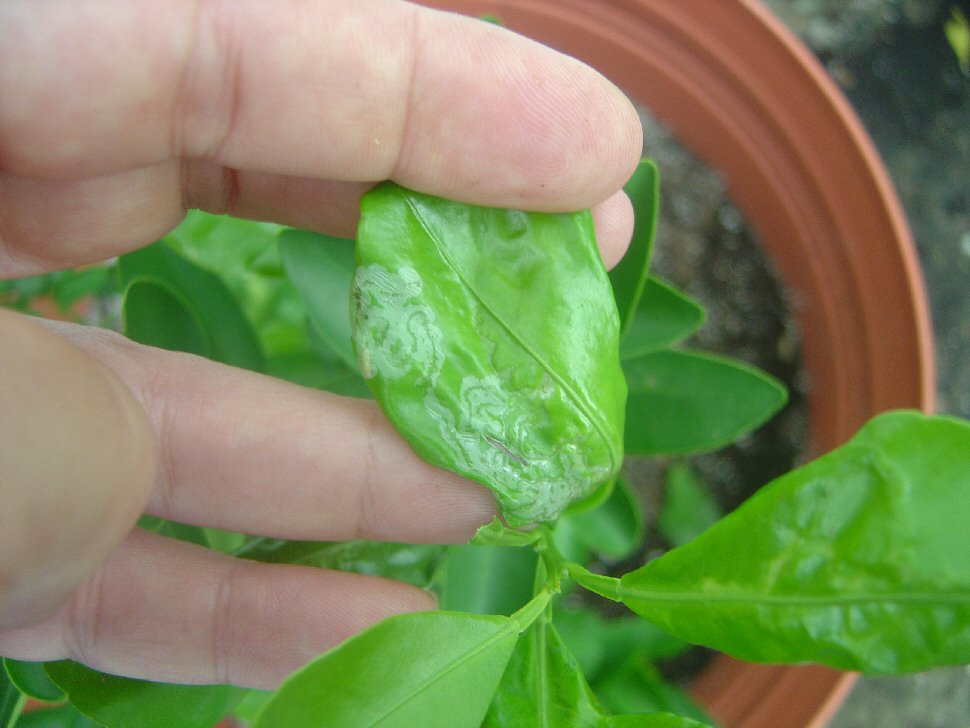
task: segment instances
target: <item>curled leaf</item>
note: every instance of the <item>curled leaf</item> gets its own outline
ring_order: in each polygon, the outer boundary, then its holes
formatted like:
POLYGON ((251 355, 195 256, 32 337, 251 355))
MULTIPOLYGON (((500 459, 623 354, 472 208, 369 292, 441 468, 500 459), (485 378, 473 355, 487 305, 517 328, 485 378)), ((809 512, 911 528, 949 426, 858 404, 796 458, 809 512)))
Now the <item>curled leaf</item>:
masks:
POLYGON ((568 503, 591 492, 617 472, 622 460, 622 429, 626 388, 618 357, 619 318, 588 213, 545 214, 479 207, 448 201, 385 184, 364 196, 351 304, 354 343, 361 371, 387 416, 423 459, 484 484, 495 492, 507 520, 512 526, 554 519, 568 503))

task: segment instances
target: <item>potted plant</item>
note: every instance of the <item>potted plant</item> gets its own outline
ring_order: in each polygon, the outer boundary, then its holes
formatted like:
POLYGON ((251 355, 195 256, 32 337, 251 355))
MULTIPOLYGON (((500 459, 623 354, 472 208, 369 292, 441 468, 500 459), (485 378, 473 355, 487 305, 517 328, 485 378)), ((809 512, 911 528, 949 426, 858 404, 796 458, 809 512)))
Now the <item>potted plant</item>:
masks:
MULTIPOLYGON (((468 14, 497 16, 508 27, 588 62, 663 121, 691 150, 723 174, 731 196, 758 231, 761 241, 795 298, 804 363, 810 378, 811 453, 820 454, 844 442, 867 418, 883 410, 904 407, 933 410, 935 384, 929 315, 917 260, 903 212, 873 144, 846 100, 814 57, 758 0, 619 0, 592 4, 577 0, 525 0, 521 2, 478 0, 434 0, 424 3, 468 14)), ((792 728, 823 724, 850 688, 852 676, 813 667, 770 667, 743 665, 724 657, 697 681, 694 691, 728 726, 792 728)))
MULTIPOLYGON (((753 220, 790 285, 799 295, 807 367, 812 377, 812 443, 817 454, 842 443, 875 412, 900 407, 929 408, 930 367, 925 310, 904 224, 883 173, 853 118, 806 56, 761 9, 746 3, 603 3, 588 10, 582 2, 453 3, 461 11, 498 14, 503 22, 593 63, 668 121, 698 152, 723 169, 742 209, 753 220), (737 64, 740 49, 759 44, 788 55, 791 77, 784 77, 785 63, 737 64), (769 103, 767 90, 791 89, 796 81, 806 84, 811 125, 787 99, 769 103), (849 146, 824 163, 817 158, 819 129, 849 146), (901 245, 873 252, 853 252, 855 243, 874 240, 901 245), (735 28, 736 34, 719 43, 711 29, 735 28), (878 293, 872 280, 888 280, 894 288, 878 293), (861 223, 849 214, 873 202, 861 223), (610 48, 586 43, 612 36, 610 48), (816 147, 798 146, 803 133, 816 147), (771 69, 768 80, 752 69, 771 69), (804 124, 784 128, 779 120, 804 124)), ((280 234, 280 258, 267 253, 267 239, 275 245, 278 228, 248 229, 244 264, 208 265, 229 273, 229 285, 198 265, 201 256, 222 254, 216 240, 234 233, 197 216, 162 244, 124 257, 114 270, 126 296, 128 335, 148 343, 192 350, 206 340, 210 349, 199 353, 323 386, 318 371, 308 371, 299 357, 262 356, 258 339, 231 299, 248 287, 248 315, 290 292, 272 281, 285 273, 304 294, 312 319, 320 309, 312 302, 313 272, 353 268, 351 246, 323 248, 313 236, 293 230, 280 234), (219 320, 208 319, 199 291, 219 299, 219 320), (170 327, 159 326, 158 303, 164 303, 170 327), (207 254, 185 237, 207 239, 207 254), (211 335, 194 337, 192 325, 211 335), (234 278, 233 265, 248 269, 234 278)), ((474 650, 473 671, 462 679, 500 678, 505 668, 490 646, 538 652, 539 624, 543 640, 559 645, 546 610, 565 575, 594 592, 622 601, 636 611, 651 611, 639 589, 642 574, 623 582, 593 573, 571 558, 550 530, 513 531, 496 524, 480 533, 479 541, 490 545, 493 563, 518 566, 524 561, 547 580, 525 595, 511 595, 510 618, 422 617, 431 629, 409 642, 400 621, 379 626, 293 678, 280 694, 284 697, 261 713, 265 696, 248 695, 238 713, 257 717, 258 725, 294 725, 290 712, 315 700, 313 685, 356 662, 366 672, 389 644, 404 663, 433 632, 443 644, 460 650, 479 628, 490 649, 474 650), (513 625, 522 625, 523 636, 515 641, 513 625)), ((824 668, 758 668, 722 658, 695 685, 694 692, 721 723, 731 726, 817 726, 849 679, 824 668), (794 701, 787 686, 804 696, 808 679, 824 686, 820 697, 794 701)), ((9 662, 6 669, 14 683, 27 694, 55 701, 67 691, 74 706, 112 725, 147 724, 139 708, 158 711, 159 720, 188 719, 177 707, 191 701, 203 720, 220 716, 243 696, 229 688, 154 686, 102 676, 69 663, 42 668, 9 662)), ((360 391, 352 369, 359 363, 340 332, 316 320, 314 350, 327 352, 326 387, 342 391, 360 391)), ((566 691, 594 725, 694 725, 671 717, 655 717, 652 723, 614 721, 602 713, 580 677, 566 691)), ((294 545, 299 557, 311 553, 323 563, 380 565, 382 554, 364 551, 335 554, 330 544, 294 545)), ((227 534, 217 545, 251 558, 282 559, 279 543, 244 543, 227 534)), ((452 553, 450 587, 461 596, 460 576, 480 564, 475 547, 452 553)), ((445 681, 451 708, 468 700, 459 683, 445 681)), ((585 507, 614 502, 608 487, 588 498, 585 507)), ((430 552, 409 552, 411 566, 422 572, 430 552)), ((650 172, 639 180, 648 190, 631 190, 650 200, 655 189, 650 172)), ((632 268, 641 282, 649 252, 632 268)), ((773 390, 772 382, 752 374, 764 393, 773 390)), ((492 449, 509 457, 508 446, 497 440, 492 449)), ((407 712, 395 714, 396 724, 409 725, 407 712)), ((380 366, 368 359, 363 366, 365 375, 380 366)), ((572 663, 560 649, 566 676, 572 663)), ((617 273, 613 282, 617 292, 625 288, 617 273)), ((300 713, 310 724, 324 718, 300 713)), ((634 292, 626 304, 636 309, 634 292)))

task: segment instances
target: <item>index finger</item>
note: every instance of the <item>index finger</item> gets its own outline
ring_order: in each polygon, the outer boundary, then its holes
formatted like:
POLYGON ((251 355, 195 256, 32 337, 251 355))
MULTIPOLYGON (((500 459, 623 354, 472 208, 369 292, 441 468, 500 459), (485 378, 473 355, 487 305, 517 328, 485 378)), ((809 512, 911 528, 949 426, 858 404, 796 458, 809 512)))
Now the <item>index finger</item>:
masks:
POLYGON ((490 24, 393 0, 252 2, 94 2, 66 4, 50 1, 4 4, 0 21, 6 36, 0 46, 0 96, 11 101, 0 107, 0 169, 13 176, 50 178, 108 176, 124 170, 152 167, 173 159, 201 159, 231 168, 290 176, 362 181, 393 178, 409 187, 481 204, 560 210, 581 209, 607 198, 629 176, 640 153, 640 127, 633 107, 612 84, 583 64, 490 24))

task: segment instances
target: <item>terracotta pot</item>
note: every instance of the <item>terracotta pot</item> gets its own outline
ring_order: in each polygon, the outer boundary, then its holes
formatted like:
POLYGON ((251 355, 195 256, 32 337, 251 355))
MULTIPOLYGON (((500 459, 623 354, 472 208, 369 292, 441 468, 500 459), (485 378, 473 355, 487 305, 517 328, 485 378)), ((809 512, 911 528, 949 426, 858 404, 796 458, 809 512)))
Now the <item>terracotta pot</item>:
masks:
MULTIPOLYGON (((423 0, 427 4, 472 15, 495 14, 508 27, 579 58, 601 71, 662 121, 697 155, 724 174, 731 196, 757 230, 763 244, 795 298, 803 340, 803 361, 810 378, 811 454, 819 454, 845 441, 870 415, 891 408, 933 409, 934 381, 930 323, 923 285, 908 228, 892 186, 872 143, 851 108, 810 52, 756 0, 423 0)), ((853 677, 820 667, 755 666, 720 657, 692 689, 717 719, 730 728, 821 728, 848 691, 853 677)))

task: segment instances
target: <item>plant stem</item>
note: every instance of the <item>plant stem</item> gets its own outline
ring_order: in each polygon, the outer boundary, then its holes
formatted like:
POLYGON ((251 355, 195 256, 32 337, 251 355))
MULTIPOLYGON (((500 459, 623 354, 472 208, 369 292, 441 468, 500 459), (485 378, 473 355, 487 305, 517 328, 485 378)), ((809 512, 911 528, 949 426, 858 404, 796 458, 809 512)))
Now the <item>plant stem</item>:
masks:
POLYGON ((593 573, 577 563, 570 562, 567 566, 569 576, 582 586, 587 589, 606 598, 617 602, 621 601, 620 590, 620 580, 616 578, 593 573))

